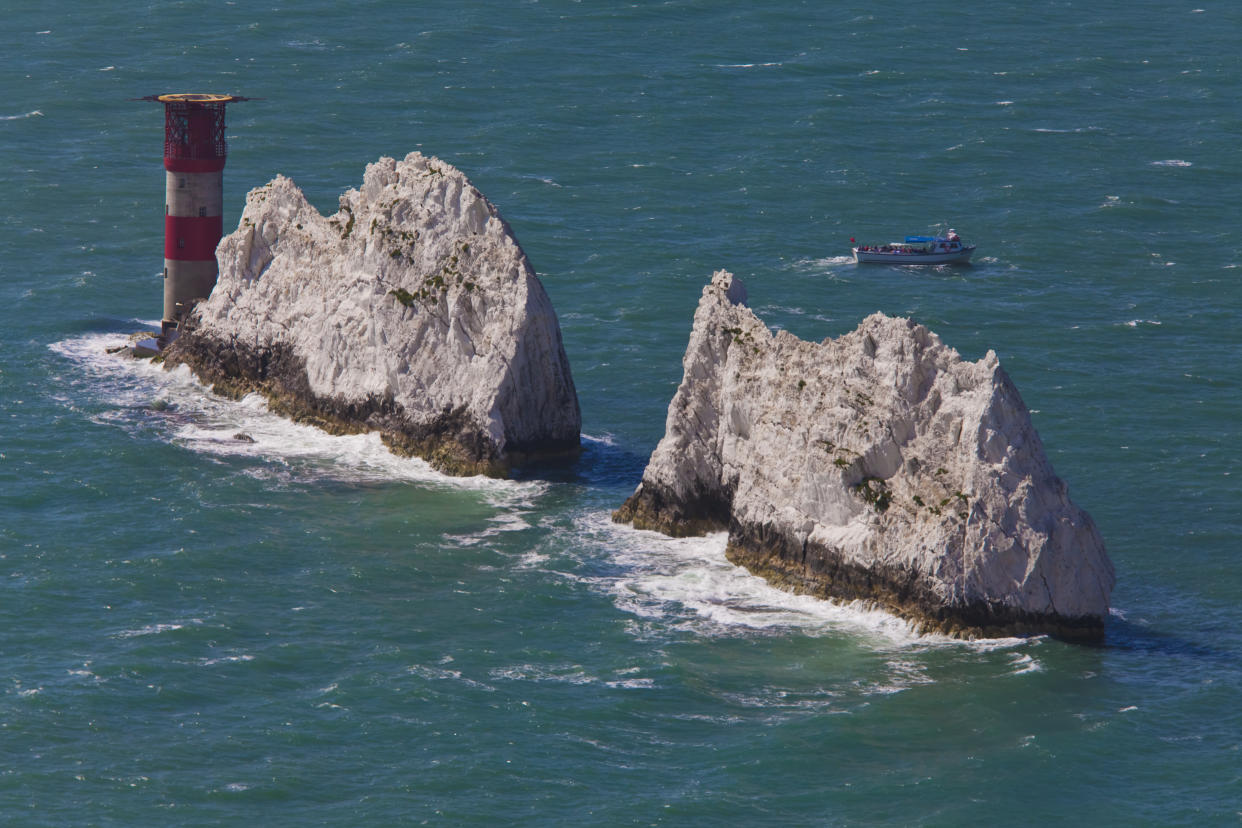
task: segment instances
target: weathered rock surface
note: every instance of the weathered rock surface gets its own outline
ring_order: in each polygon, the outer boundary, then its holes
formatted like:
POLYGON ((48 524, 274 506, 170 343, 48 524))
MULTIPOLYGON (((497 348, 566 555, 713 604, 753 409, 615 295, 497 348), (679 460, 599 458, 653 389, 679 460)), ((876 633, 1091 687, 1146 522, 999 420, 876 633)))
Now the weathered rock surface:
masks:
POLYGON ((367 167, 362 187, 342 194, 337 215, 321 216, 292 181, 282 176, 250 192, 238 229, 223 239, 217 250, 221 275, 210 297, 198 305, 167 353, 168 365, 185 363, 221 393, 264 392, 276 410, 335 431, 380 430, 392 450, 424 457, 446 473, 504 475, 514 459, 575 450, 580 438, 580 410, 555 311, 528 260, 495 207, 454 166, 414 152, 401 161, 383 158, 367 167))
POLYGON ((613 519, 679 536, 727 528, 729 559, 788 589, 830 598, 866 600, 917 622, 921 629, 967 636, 1043 633, 1086 640, 1101 637, 1115 574, 1090 516, 1073 504, 1051 466, 1018 392, 991 351, 980 362, 966 362, 924 326, 874 313, 852 333, 820 343, 802 341, 784 330, 773 335, 747 306, 742 282, 721 270, 704 290, 684 360, 684 378, 669 407, 665 436, 654 451, 639 486, 613 519))

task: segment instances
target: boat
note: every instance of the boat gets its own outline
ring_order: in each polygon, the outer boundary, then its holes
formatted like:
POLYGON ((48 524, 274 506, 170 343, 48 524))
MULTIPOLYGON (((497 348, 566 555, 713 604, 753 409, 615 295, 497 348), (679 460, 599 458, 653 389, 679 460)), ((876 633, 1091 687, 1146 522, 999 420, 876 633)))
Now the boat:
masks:
POLYGON ((953 229, 941 236, 928 236, 916 235, 906 236, 903 242, 897 242, 881 245, 859 245, 851 248, 856 263, 884 263, 905 265, 969 263, 976 246, 965 244, 953 229))

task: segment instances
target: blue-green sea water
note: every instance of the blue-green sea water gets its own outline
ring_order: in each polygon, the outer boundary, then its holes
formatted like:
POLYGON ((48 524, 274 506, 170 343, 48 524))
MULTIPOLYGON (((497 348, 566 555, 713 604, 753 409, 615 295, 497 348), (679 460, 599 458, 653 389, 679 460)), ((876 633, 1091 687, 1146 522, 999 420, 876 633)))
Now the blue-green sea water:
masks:
POLYGON ((963 0, 921 3, 530 0, 526 2, 49 2, 6 5, 0 46, 0 822, 16 825, 1234 825, 1242 812, 1242 382, 1240 5, 1216 0, 963 0), (1042 638, 969 643, 916 635, 890 616, 783 594, 725 562, 722 537, 676 541, 610 523, 661 436, 700 289, 719 267, 739 274, 766 323, 813 340, 843 334, 876 309, 922 321, 970 360, 994 349, 1022 392, 1057 471, 1100 526, 1119 578, 1104 646, 1087 648, 1042 638), (387 453, 372 436, 332 437, 275 418, 259 402, 216 399, 186 376, 105 353, 161 314, 162 111, 132 98, 175 91, 227 92, 261 99, 230 106, 225 228, 236 226, 246 190, 287 174, 327 213, 373 159, 419 150, 458 165, 501 210, 532 260, 558 312, 584 413, 584 453, 575 463, 508 481, 449 479, 387 453), (878 242, 952 226, 980 247, 973 267, 920 270, 853 265, 848 239, 878 242))

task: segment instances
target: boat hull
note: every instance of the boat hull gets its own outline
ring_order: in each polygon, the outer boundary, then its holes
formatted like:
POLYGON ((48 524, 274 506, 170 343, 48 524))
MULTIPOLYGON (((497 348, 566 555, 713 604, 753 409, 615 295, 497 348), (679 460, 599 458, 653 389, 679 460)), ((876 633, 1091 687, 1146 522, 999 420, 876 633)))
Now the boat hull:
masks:
POLYGON ((969 246, 956 251, 925 253, 911 253, 868 251, 861 251, 857 248, 852 248, 855 261, 859 263, 878 263, 898 265, 921 265, 960 264, 969 263, 975 247, 969 246))

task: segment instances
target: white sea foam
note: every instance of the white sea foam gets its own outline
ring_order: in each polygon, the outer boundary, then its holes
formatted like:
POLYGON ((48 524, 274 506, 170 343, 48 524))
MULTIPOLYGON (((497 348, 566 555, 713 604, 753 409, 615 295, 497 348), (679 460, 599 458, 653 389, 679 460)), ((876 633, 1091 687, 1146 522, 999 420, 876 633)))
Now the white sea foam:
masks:
POLYGON ((881 650, 928 646, 966 646, 985 651, 1028 643, 1027 639, 1012 638, 967 642, 941 635, 918 634, 910 622, 858 602, 837 602, 784 592, 725 558, 726 535, 721 533, 698 538, 678 539, 613 523, 607 513, 588 513, 575 520, 575 536, 582 543, 599 544, 617 570, 604 575, 585 578, 594 587, 611 595, 617 607, 643 620, 708 635, 734 635, 748 631, 793 631, 814 636, 846 633, 862 637, 881 650))
MULTIPOLYGON (((537 502, 551 484, 445 477, 421 461, 394 457, 374 434, 337 436, 291 422, 270 412, 257 394, 234 402, 211 394, 184 368, 169 372, 150 362, 107 353, 107 348, 126 344, 122 334, 89 334, 49 346, 80 370, 67 381, 87 384, 92 397, 104 405, 99 421, 134 429, 153 427, 169 441, 192 451, 221 457, 249 456, 266 462, 241 473, 317 476, 351 479, 417 481, 429 484, 480 490, 498 512, 477 531, 450 539, 466 547, 497 535, 529 530, 537 502)), ((724 534, 682 540, 614 524, 606 512, 591 512, 574 519, 571 548, 596 547, 599 559, 609 562, 609 573, 581 578, 612 597, 617 606, 645 624, 711 635, 793 630, 809 635, 854 634, 868 639, 879 649, 964 644, 957 639, 914 633, 911 623, 859 603, 838 603, 784 592, 726 560, 724 534)), ((192 620, 121 631, 117 637, 129 638, 178 630, 192 620)), ((524 569, 541 569, 549 563, 548 549, 532 549, 516 563, 524 569)), ((968 644, 982 650, 1014 646, 1024 639, 1000 639, 968 644)), ((607 444, 613 438, 587 436, 586 441, 607 444)), ((436 677, 461 679, 450 671, 436 671, 436 677)), ((631 687, 643 684, 640 680, 625 678, 631 687)), ((249 660, 243 655, 222 660, 249 660)))
POLYGON ((99 684, 104 683, 106 680, 89 669, 90 662, 86 662, 81 668, 67 670, 67 674, 75 678, 91 681, 92 683, 99 684))
POLYGON ((488 676, 494 680, 523 681, 577 685, 601 685, 617 689, 649 689, 656 686, 653 679, 630 675, 638 668, 613 671, 615 678, 608 679, 590 674, 581 665, 571 664, 554 664, 550 665, 525 663, 491 670, 488 676))
POLYGON ((606 686, 619 689, 650 689, 656 686, 654 680, 649 678, 636 678, 632 679, 615 680, 604 682, 606 686))
POLYGON ((1043 671, 1043 665, 1028 653, 1021 653, 1015 652, 1010 655, 1012 671, 1010 672, 1014 675, 1043 671))
POLYGON ((1178 159, 1171 159, 1169 160, 1161 160, 1149 162, 1151 166, 1166 167, 1189 167, 1193 166, 1192 162, 1178 159))
POLYGON ((42 117, 43 113, 38 110, 33 110, 28 112, 19 114, 12 115, 0 116, 0 121, 8 121, 25 119, 35 117, 42 117))
MULTIPOLYGON (((356 481, 401 481, 479 491, 493 504, 510 508, 532 503, 548 486, 540 482, 519 482, 481 477, 452 477, 439 473, 421 459, 398 457, 388 450, 377 433, 337 436, 308 425, 297 424, 270 411, 264 398, 254 393, 236 402, 211 393, 183 366, 169 372, 153 362, 107 352, 127 345, 125 334, 89 334, 54 343, 48 347, 79 368, 79 375, 66 378, 67 383, 87 382, 90 395, 106 407, 94 420, 133 429, 154 427, 167 441, 197 453, 221 457, 251 457, 265 462, 263 466, 248 468, 240 473, 271 479, 323 477, 356 481)), ((154 327, 156 323, 135 321, 135 329, 154 327)))
POLYGON ((540 182, 556 188, 561 188, 564 186, 549 176, 531 175, 524 175, 523 178, 540 182))
POLYGON ((906 660, 896 660, 886 663, 887 673, 884 681, 876 683, 864 689, 871 693, 889 695, 905 691, 915 686, 921 685, 934 684, 935 680, 926 674, 926 665, 918 661, 906 660))
POLYGON ((1088 127, 1070 128, 1034 128, 1032 132, 1047 134, 1077 134, 1100 131, 1103 128, 1095 126, 1086 126, 1088 127))
POLYGON ((130 638, 161 634, 167 632, 180 630, 185 628, 186 624, 193 626, 202 625, 202 619, 191 619, 185 623, 160 623, 152 624, 136 629, 122 630, 114 635, 118 638, 130 638))
MULTIPOLYGON (((774 723, 789 720, 789 713, 823 715, 837 715, 849 713, 849 708, 841 703, 846 694, 836 690, 822 688, 808 692, 800 692, 778 687, 760 687, 748 692, 726 693, 720 694, 733 705, 765 711, 767 721, 774 723)), ((865 695, 886 694, 904 689, 895 685, 870 685, 858 688, 865 695)), ((736 720, 732 717, 713 717, 713 722, 728 723, 736 720)))
POLYGON ((407 673, 429 681, 444 681, 459 682, 470 687, 494 693, 495 688, 485 683, 464 677, 460 671, 444 669, 417 664, 407 668, 407 673))
MULTIPOLYGON (((516 504, 510 503, 506 505, 512 510, 503 512, 487 519, 486 524, 482 529, 467 534, 445 535, 445 539, 451 541, 456 545, 462 547, 469 547, 477 545, 489 539, 505 533, 522 531, 531 528, 531 524, 525 519, 526 511, 515 508, 516 504)), ((547 556, 538 556, 531 566, 542 562, 547 556)))
MULTIPOLYGON (((765 305, 758 310, 765 314, 788 314, 792 316, 803 317, 816 321, 828 323, 835 321, 831 316, 820 313, 810 313, 803 308, 791 306, 771 305, 765 305)), ((780 330, 782 326, 772 323, 771 327, 774 332, 780 330)))
POLYGON ((548 682, 582 685, 597 683, 600 679, 587 673, 581 666, 565 664, 553 665, 521 664, 503 668, 494 668, 488 675, 494 679, 548 682))
POLYGON ((242 654, 238 655, 233 655, 200 659, 198 663, 201 666, 212 666, 220 664, 239 663, 249 662, 254 660, 254 656, 247 654, 242 654))

